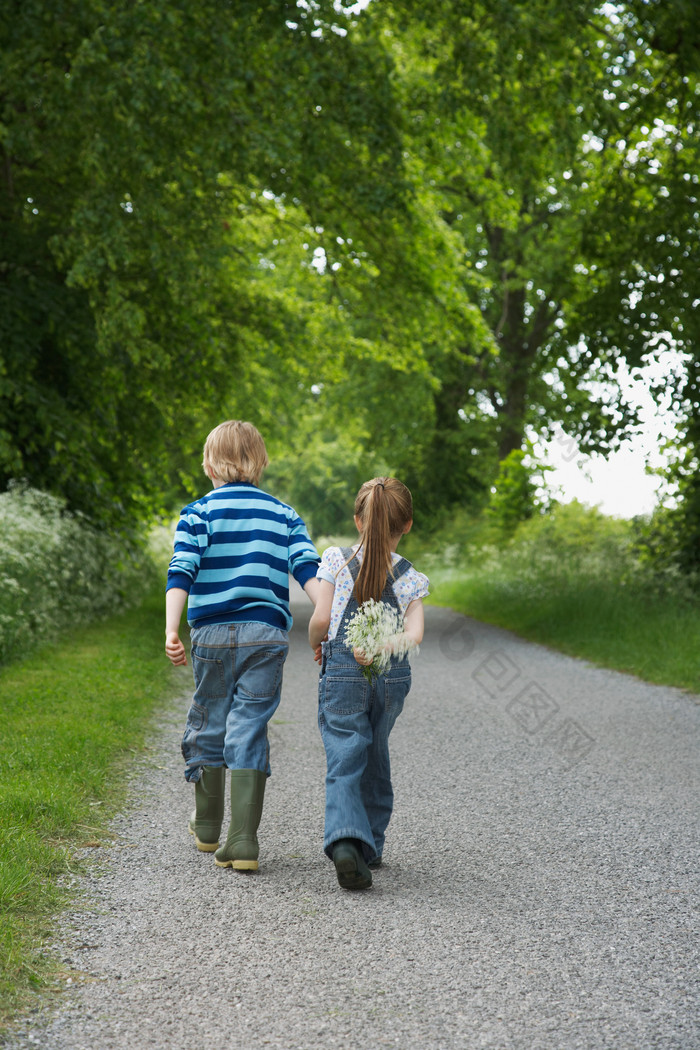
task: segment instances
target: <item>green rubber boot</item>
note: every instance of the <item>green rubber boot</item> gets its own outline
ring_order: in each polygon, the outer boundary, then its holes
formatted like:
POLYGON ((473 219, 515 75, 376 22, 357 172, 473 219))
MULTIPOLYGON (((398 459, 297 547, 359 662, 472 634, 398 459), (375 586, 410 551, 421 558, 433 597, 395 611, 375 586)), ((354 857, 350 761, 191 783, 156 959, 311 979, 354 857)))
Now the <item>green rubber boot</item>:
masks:
POLYGON ((200 780, 195 783, 195 807, 189 820, 189 832, 194 835, 197 849, 203 852, 213 853, 219 846, 219 839, 224 813, 226 767, 203 766, 200 780))
POLYGON ((231 819, 226 843, 216 851, 214 859, 217 866, 224 867, 231 867, 237 870, 258 870, 259 847, 257 833, 262 814, 265 787, 267 776, 265 772, 248 769, 230 769, 231 819))

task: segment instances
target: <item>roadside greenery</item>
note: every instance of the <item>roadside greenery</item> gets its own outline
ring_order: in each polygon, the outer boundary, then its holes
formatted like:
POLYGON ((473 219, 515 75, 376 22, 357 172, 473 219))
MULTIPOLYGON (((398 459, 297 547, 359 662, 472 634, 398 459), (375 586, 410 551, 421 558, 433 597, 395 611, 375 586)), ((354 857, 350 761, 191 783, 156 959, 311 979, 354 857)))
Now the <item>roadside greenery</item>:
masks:
POLYGON ((4 597, 0 614, 0 666, 16 657, 28 655, 36 646, 54 640, 67 625, 73 628, 120 611, 140 601, 146 580, 153 583, 155 576, 154 564, 143 547, 128 535, 114 535, 95 528, 83 515, 68 513, 64 499, 18 484, 11 484, 7 491, 0 494, 0 530, 3 540, 0 550, 0 589, 4 597))
POLYGON ((647 538, 654 533, 648 523, 608 518, 596 510, 574 503, 555 507, 520 524, 508 537, 487 518, 477 521, 458 515, 427 543, 416 539, 405 550, 431 576, 432 602, 515 631, 519 635, 604 666, 637 675, 650 682, 675 686, 700 693, 700 603, 696 581, 667 559, 658 560, 647 538))
POLYGON ((124 798, 126 762, 143 751, 152 713, 187 680, 163 656, 162 590, 150 578, 138 593, 139 606, 93 626, 71 631, 56 643, 44 646, 30 659, 16 662, 5 668, 0 679, 0 703, 6 715, 0 767, 0 1030, 19 1012, 29 1009, 36 991, 60 985, 60 967, 50 948, 56 913, 71 901, 73 877, 82 870, 75 851, 88 847, 98 850, 106 833, 108 821, 124 798))
POLYGON ((143 747, 153 710, 185 682, 163 656, 163 586, 165 533, 154 532, 149 549, 95 529, 82 516, 68 513, 62 499, 16 484, 0 497, 0 526, 4 540, 0 553, 0 581, 4 597, 0 620, 0 705, 6 716, 0 760, 0 1030, 17 1010, 29 1008, 34 991, 54 983, 58 965, 46 948, 57 911, 70 900, 71 879, 81 868, 74 855, 80 847, 99 847, 109 819, 123 798, 123 764, 143 747))

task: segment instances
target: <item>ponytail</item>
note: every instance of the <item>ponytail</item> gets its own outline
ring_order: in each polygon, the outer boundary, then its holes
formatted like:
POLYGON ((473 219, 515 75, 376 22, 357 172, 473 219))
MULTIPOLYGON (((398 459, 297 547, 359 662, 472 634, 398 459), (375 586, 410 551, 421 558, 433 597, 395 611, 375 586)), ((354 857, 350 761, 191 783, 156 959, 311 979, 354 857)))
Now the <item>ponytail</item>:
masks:
POLYGON ((361 520, 361 542, 363 557, 354 588, 354 596, 359 605, 370 599, 380 600, 392 562, 391 539, 395 536, 402 534, 413 517, 411 494, 407 487, 395 478, 381 477, 367 482, 361 487, 355 502, 355 515, 361 520))

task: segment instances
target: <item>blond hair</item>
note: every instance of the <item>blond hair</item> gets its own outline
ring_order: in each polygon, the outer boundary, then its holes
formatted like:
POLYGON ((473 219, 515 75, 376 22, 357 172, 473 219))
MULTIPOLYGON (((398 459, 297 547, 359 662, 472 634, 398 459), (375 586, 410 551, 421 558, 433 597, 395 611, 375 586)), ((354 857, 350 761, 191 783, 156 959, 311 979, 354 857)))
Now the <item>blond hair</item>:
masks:
POLYGON ((248 482, 254 485, 258 484, 263 471, 269 462, 264 441, 256 427, 252 423, 236 420, 230 420, 220 424, 209 433, 204 446, 202 467, 207 475, 223 482, 248 482))
POLYGON ((391 539, 403 534, 413 517, 412 497, 409 489, 395 477, 377 477, 363 484, 357 495, 354 510, 355 516, 360 519, 360 538, 363 551, 363 556, 353 593, 357 602, 361 604, 369 599, 380 600, 386 581, 387 573, 391 571, 392 563, 391 539))

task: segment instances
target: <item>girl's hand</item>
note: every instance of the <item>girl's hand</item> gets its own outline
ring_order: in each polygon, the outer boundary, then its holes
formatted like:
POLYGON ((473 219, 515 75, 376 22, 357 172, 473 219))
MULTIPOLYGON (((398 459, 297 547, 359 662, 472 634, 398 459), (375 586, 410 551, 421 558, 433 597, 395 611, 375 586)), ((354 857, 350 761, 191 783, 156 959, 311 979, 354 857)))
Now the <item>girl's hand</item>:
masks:
POLYGON ((371 665, 374 659, 373 655, 368 657, 365 652, 365 651, 359 648, 354 648, 353 653, 355 660, 362 666, 367 666, 371 665))
POLYGON ((317 644, 311 646, 314 654, 314 658, 315 662, 322 664, 322 649, 323 643, 329 639, 327 633, 324 638, 317 644))
POLYGON ((382 651, 387 652, 392 655, 398 651, 400 652, 405 651, 406 645, 405 643, 411 641, 410 636, 405 632, 399 632, 392 636, 383 647, 382 651))

